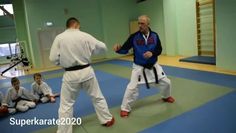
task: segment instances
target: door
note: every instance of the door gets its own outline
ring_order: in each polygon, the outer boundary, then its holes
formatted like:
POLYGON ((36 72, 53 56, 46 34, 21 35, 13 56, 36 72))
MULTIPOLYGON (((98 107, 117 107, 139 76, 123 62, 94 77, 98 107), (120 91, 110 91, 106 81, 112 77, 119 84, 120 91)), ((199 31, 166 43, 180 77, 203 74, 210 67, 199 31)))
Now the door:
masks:
POLYGON ((40 49, 40 54, 42 61, 42 68, 48 68, 56 66, 49 60, 49 58, 50 50, 53 42, 56 36, 64 31, 64 29, 62 28, 51 28, 49 29, 39 30, 38 33, 40 49))

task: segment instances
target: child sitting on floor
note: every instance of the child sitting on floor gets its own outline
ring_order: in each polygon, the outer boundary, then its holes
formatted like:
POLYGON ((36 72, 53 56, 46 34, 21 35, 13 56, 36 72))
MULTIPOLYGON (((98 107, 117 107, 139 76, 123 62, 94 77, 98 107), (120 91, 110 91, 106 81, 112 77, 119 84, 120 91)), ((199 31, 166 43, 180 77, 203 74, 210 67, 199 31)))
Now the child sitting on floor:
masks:
POLYGON ((30 108, 34 108, 36 106, 35 102, 36 100, 34 96, 27 90, 23 87, 20 86, 20 82, 18 78, 15 77, 11 79, 11 81, 12 87, 8 89, 8 91, 5 98, 4 97, 3 105, 6 109, 7 106, 9 113, 15 113, 17 111, 25 112, 26 111, 30 109, 30 108))
POLYGON ((33 95, 36 97, 37 101, 44 103, 49 102, 47 101, 54 102, 55 102, 55 97, 59 96, 58 92, 57 94, 53 94, 52 91, 52 90, 47 83, 42 81, 42 75, 40 73, 36 73, 33 75, 34 81, 31 86, 33 95))

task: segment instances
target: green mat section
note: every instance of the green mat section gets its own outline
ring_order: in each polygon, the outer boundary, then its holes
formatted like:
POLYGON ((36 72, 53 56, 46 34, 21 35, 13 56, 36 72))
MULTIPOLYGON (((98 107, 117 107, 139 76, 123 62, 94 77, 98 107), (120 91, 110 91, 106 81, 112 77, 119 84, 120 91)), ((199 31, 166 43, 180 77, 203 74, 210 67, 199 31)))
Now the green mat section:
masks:
POLYGON ((103 71, 109 73, 123 78, 130 79, 132 69, 128 67, 116 65, 110 64, 101 64, 103 65, 98 65, 94 66, 94 69, 97 70, 103 71))
MULTIPOLYGON (((74 126, 74 132, 78 132, 85 133, 87 132, 92 133, 118 133, 125 132, 134 133, 162 122, 180 115, 188 111, 190 111, 207 103, 208 102, 218 98, 234 90, 233 89, 215 85, 196 81, 185 79, 173 77, 168 76, 172 82, 172 94, 175 98, 176 102, 172 104, 162 102, 160 94, 155 95, 143 98, 139 100, 134 104, 132 112, 128 118, 120 118, 119 115, 120 107, 115 107, 110 109, 111 112, 115 117, 116 122, 114 126, 108 128, 100 125, 95 114, 90 115, 82 118, 82 125, 78 126, 74 126)), ((131 71, 131 69, 127 67, 120 66, 109 64, 101 64, 103 65, 98 65, 94 68, 112 74, 129 79, 131 71)), ((56 132, 56 126, 36 131, 39 133, 56 132)))

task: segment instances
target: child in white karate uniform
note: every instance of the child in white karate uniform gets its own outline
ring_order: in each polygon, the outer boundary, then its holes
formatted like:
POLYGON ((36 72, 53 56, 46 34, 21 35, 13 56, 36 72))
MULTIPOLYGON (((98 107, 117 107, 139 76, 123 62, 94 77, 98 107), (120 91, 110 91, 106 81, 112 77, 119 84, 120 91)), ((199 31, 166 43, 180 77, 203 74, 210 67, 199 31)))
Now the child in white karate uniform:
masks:
POLYGON ((8 110, 12 110, 8 112, 10 113, 15 111, 19 111, 24 112, 30 109, 30 108, 34 108, 36 106, 35 101, 36 100, 34 96, 27 90, 23 87, 20 86, 20 82, 18 78, 15 77, 11 79, 11 81, 12 87, 8 89, 8 91, 5 98, 4 97, 3 106, 8 107, 8 110))
POLYGON ((31 86, 33 95, 36 97, 37 101, 44 103, 48 102, 48 101, 53 102, 57 101, 55 99, 56 96, 59 96, 59 94, 54 94, 52 93, 52 89, 50 87, 46 82, 42 81, 42 75, 39 73, 35 73, 33 77, 34 77, 34 81, 31 86))

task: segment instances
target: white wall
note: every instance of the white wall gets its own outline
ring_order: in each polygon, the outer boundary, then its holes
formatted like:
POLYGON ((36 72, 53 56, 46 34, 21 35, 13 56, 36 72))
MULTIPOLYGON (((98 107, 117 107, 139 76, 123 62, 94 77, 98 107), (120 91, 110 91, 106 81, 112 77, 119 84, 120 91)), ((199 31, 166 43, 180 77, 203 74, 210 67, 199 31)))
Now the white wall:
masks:
POLYGON ((166 47, 166 51, 167 55, 177 55, 190 56, 197 55, 197 44, 196 23, 196 15, 195 0, 163 0, 164 16, 165 27, 166 47))

